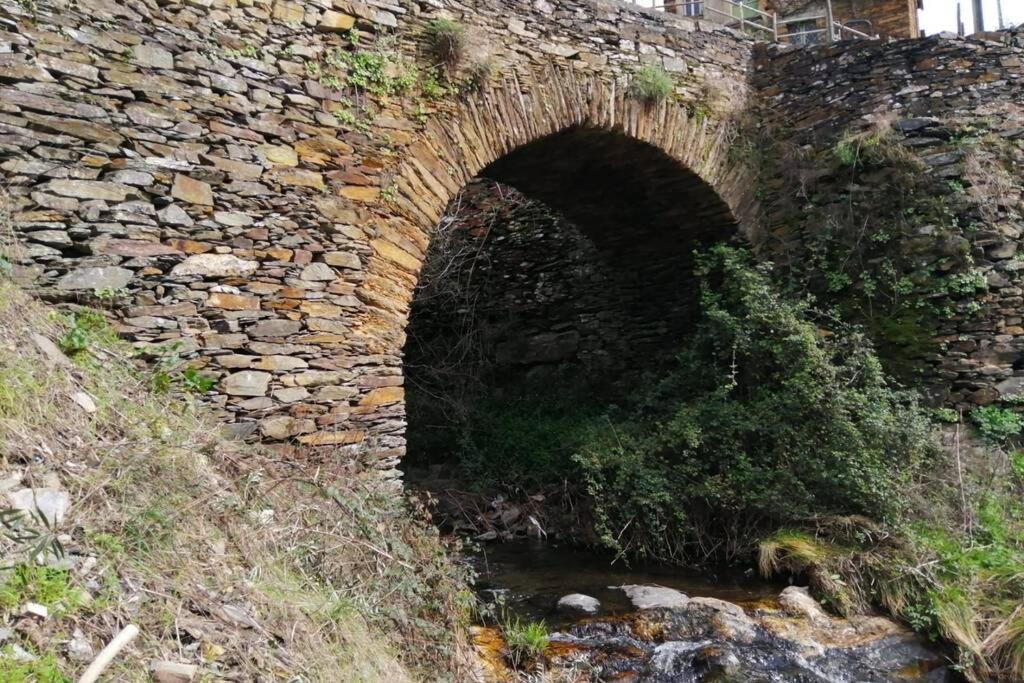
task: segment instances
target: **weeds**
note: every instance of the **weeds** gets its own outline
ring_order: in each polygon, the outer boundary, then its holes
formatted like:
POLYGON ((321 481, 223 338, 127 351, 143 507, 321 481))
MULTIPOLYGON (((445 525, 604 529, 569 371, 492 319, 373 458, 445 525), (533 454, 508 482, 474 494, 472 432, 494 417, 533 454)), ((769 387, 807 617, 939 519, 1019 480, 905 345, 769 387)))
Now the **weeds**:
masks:
POLYGON ((61 672, 57 657, 52 653, 47 653, 41 656, 24 661, 17 656, 12 646, 2 646, 0 650, 0 681, 8 681, 12 683, 28 682, 33 683, 70 683, 72 679, 61 672))
POLYGON ((673 79, 662 67, 650 64, 643 66, 634 74, 629 86, 629 94, 633 98, 650 105, 656 104, 664 101, 672 95, 675 87, 673 79))
POLYGON ((550 640, 548 630, 544 622, 524 621, 517 616, 510 616, 506 613, 499 622, 499 627, 506 644, 508 652, 509 663, 514 669, 519 669, 525 664, 539 657, 549 645, 550 640))
MULTIPOLYGON (((313 680, 385 680, 401 683, 448 671, 452 680, 466 680, 458 668, 459 628, 473 599, 465 588, 466 572, 451 563, 444 546, 421 512, 388 488, 357 482, 348 474, 268 456, 258 449, 223 440, 194 404, 152 392, 152 374, 136 368, 131 348, 101 328, 91 328, 88 315, 48 315, 9 283, 0 282, 0 434, 6 459, 0 462, 0 480, 22 472, 25 481, 56 475, 73 502, 61 532, 71 556, 96 560, 76 563, 71 570, 35 566, 7 533, 0 535, 0 557, 19 558, 0 581, 0 612, 33 600, 52 607, 37 647, 15 630, 13 643, 34 653, 55 652, 24 665, 0 656, 0 680, 37 680, 77 672, 82 667, 46 645, 64 638, 73 623, 94 645, 109 641, 121 623, 137 623, 148 638, 119 657, 109 672, 110 680, 132 680, 151 660, 172 652, 202 667, 204 676, 255 679, 270 670, 313 680), (47 363, 25 335, 29 330, 58 340, 75 326, 84 330, 73 347, 92 360, 69 372, 47 363), (201 625, 206 635, 201 649, 188 648, 182 620, 201 625), (70 401, 77 390, 94 396, 99 410, 87 414, 70 401), (210 636, 232 643, 226 651, 204 658, 210 636), (289 633, 288 655, 285 659, 267 633, 289 633), (88 609, 82 609, 77 590, 92 593, 88 609), (259 626, 244 629, 233 619, 259 626)), ((26 518, 4 515, 16 536, 26 518)))
POLYGON ((437 18, 428 23, 426 29, 426 36, 429 50, 436 64, 443 67, 450 73, 459 65, 463 58, 465 49, 466 37, 465 27, 453 20, 445 18, 437 18))

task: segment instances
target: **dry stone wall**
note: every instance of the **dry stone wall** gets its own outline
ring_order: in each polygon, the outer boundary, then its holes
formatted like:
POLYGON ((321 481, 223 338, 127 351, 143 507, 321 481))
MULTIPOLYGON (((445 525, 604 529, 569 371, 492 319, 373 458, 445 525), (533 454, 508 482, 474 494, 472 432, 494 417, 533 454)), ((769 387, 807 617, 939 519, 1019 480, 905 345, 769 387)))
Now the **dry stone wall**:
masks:
POLYGON ((472 182, 453 203, 431 244, 412 308, 405 359, 407 381, 433 396, 486 387, 496 391, 537 390, 571 381, 574 392, 615 385, 621 378, 635 378, 677 350, 695 311, 698 288, 687 259, 697 243, 678 249, 664 248, 654 255, 646 250, 633 254, 617 245, 611 248, 540 203, 511 188, 488 181, 472 182))
MULTIPOLYGON (((513 184, 581 223, 599 223, 610 244, 647 243, 622 222, 632 209, 655 231, 703 229, 720 236, 741 227, 761 243, 760 208, 749 165, 730 152, 736 131, 731 118, 749 108, 753 91, 764 105, 755 115, 790 126, 793 141, 823 141, 859 116, 888 108, 912 118, 1010 104, 998 114, 1011 121, 1020 105, 1020 51, 1002 44, 945 40, 844 45, 798 52, 769 49, 758 59, 755 88, 750 87, 752 43, 725 28, 603 0, 167 0, 5 2, 0 9, 0 167, 15 234, 6 248, 15 278, 49 299, 99 303, 114 311, 120 333, 144 348, 174 346, 193 367, 217 382, 205 398, 238 435, 282 442, 281 448, 391 472, 404 450, 402 351, 410 301, 432 231, 452 198, 478 174, 513 184), (447 83, 428 47, 427 23, 443 15, 466 25, 466 57, 447 83), (673 76, 677 97, 656 106, 636 101, 626 91, 632 73, 643 63, 658 63, 673 76)), ((1011 349, 995 361, 997 379, 1016 362, 1012 260, 993 258, 991 269, 1007 279, 1000 332, 1011 349)), ((945 370, 980 377, 990 369, 972 366, 945 370)), ((991 330, 960 331, 980 345, 991 330)))
MULTIPOLYGON (((702 212, 729 226, 757 212, 744 172, 728 164, 729 114, 745 106, 750 42, 727 30, 618 3, 583 0, 481 0, 476 2, 191 0, 171 2, 87 0, 80 2, 5 3, 0 10, 0 161, 18 244, 8 246, 17 279, 47 298, 101 303, 116 312, 119 332, 142 347, 175 347, 194 367, 217 382, 206 399, 237 434, 296 444, 308 453, 391 472, 405 448, 401 355, 409 303, 431 231, 450 199, 466 182, 510 152, 553 133, 581 126, 608 132, 634 160, 631 181, 639 188, 715 188, 717 197, 702 201, 702 212), (426 23, 441 15, 466 25, 469 56, 454 78, 480 87, 439 94, 424 36, 426 23), (645 62, 659 63, 674 76, 679 101, 650 107, 625 95, 630 72, 645 62)), ((539 161, 527 154, 498 172, 515 177, 539 161)), ((576 193, 570 203, 613 200, 576 193)), ((651 210, 672 217, 670 197, 651 210)), ((572 159, 572 139, 566 137, 559 156, 572 159)))
POLYGON ((755 82, 760 92, 758 121, 764 136, 772 141, 763 193, 765 211, 762 254, 791 271, 817 270, 803 280, 826 301, 852 303, 903 377, 929 389, 936 402, 967 406, 1013 397, 1024 391, 1024 263, 1021 259, 1024 217, 1024 53, 1018 33, 1009 32, 966 40, 944 37, 889 43, 857 42, 797 51, 772 47, 758 53, 755 82))

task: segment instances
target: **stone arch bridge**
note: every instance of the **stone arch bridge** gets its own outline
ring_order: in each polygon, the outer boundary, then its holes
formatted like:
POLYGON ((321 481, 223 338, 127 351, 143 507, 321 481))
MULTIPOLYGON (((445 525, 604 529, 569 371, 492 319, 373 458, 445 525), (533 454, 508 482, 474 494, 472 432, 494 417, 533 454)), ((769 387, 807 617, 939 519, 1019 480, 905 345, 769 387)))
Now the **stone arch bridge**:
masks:
POLYGON ((141 346, 172 344, 217 384, 208 401, 236 433, 313 449, 391 471, 404 451, 402 351, 410 302, 431 235, 449 202, 469 180, 482 175, 511 185, 562 212, 610 250, 634 254, 637 265, 670 253, 669 270, 684 271, 693 243, 740 233, 762 243, 772 222, 756 197, 757 178, 734 144, 740 122, 792 117, 795 139, 827 138, 843 100, 862 115, 886 106, 925 115, 938 106, 935 90, 958 78, 970 104, 997 99, 1020 81, 1015 48, 981 49, 960 41, 833 46, 809 62, 787 50, 766 49, 730 29, 603 0, 210 0, 40 2, 35 7, 9 3, 0 8, 0 156, 17 242, 8 245, 14 276, 49 300, 114 300, 120 332, 141 346), (428 24, 439 16, 455 19, 465 27, 466 50, 448 85, 429 49, 428 24), (632 76, 645 63, 658 65, 674 77, 675 96, 650 105, 629 95, 632 76), (963 66, 937 76, 908 67, 924 53, 955 54, 963 66), (970 77, 993 68, 1001 75, 999 84, 970 77), (889 72, 871 71, 872 60, 884 60, 889 72), (827 62, 831 75, 814 71, 827 62))

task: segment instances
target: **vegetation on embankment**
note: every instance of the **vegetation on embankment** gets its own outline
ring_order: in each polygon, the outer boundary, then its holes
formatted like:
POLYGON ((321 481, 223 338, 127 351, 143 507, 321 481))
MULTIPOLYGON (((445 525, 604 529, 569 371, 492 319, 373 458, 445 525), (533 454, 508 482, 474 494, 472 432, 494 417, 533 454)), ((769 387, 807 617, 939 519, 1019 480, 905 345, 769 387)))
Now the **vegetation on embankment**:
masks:
POLYGON ((671 369, 641 385, 635 396, 601 412, 585 400, 478 402, 456 445, 465 465, 492 481, 529 482, 541 474, 584 484, 600 541, 630 557, 652 557, 686 563, 717 559, 750 562, 759 555, 765 573, 787 573, 809 582, 820 598, 842 613, 881 605, 924 633, 957 645, 960 665, 971 677, 1001 676, 1009 680, 1024 677, 1024 509, 1021 504, 1021 456, 1008 457, 1003 442, 1021 430, 1012 412, 991 410, 978 419, 989 442, 972 441, 966 425, 943 427, 935 417, 960 419, 946 410, 937 415, 919 404, 915 394, 891 384, 863 333, 777 292, 768 275, 743 252, 720 246, 700 258, 702 315, 671 369))
POLYGON ((0 630, 11 629, 0 645, 0 680, 71 681, 124 625, 136 624, 142 633, 106 671, 111 680, 148 680, 153 662, 195 666, 197 679, 231 676, 247 680, 371 681, 466 680, 459 639, 469 606, 465 573, 453 564, 437 533, 403 497, 320 464, 276 456, 272 451, 226 440, 191 401, 188 392, 203 390, 202 378, 166 361, 157 372, 137 370, 131 347, 116 340, 99 313, 81 310, 73 315, 43 307, 0 278, 0 558, 0 630), (45 505, 56 525, 14 510, 9 495, 25 490, 66 495, 67 504, 45 505), (46 617, 32 614, 31 602, 46 607, 46 617))

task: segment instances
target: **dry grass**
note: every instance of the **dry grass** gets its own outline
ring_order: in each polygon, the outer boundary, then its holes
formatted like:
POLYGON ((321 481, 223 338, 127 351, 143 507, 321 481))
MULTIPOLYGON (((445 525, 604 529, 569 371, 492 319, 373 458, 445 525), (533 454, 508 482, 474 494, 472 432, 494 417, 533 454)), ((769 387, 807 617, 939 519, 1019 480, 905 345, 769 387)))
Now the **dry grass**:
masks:
MULTIPOLYGON (((153 659, 195 663, 209 679, 332 681, 466 680, 457 633, 469 603, 462 579, 432 527, 420 521, 399 496, 369 483, 358 483, 322 469, 311 472, 300 463, 279 461, 256 447, 224 440, 188 398, 154 394, 126 351, 99 326, 88 330, 89 346, 71 362, 46 357, 30 340, 33 333, 58 341, 67 331, 62 317, 33 302, 9 282, 0 280, 0 482, 20 480, 19 486, 59 485, 71 495, 71 509, 56 534, 65 550, 70 583, 90 597, 81 607, 39 623, 19 619, 19 609, 0 611, 0 626, 14 625, 18 644, 33 653, 55 656, 63 676, 79 674, 86 664, 65 656, 66 635, 78 630, 96 652, 129 622, 140 626, 141 636, 114 663, 111 680, 149 680, 146 672, 153 659), (94 414, 82 409, 71 397, 86 392, 97 404, 94 414)), ((32 561, 24 544, 0 537, 0 556, 24 567, 32 561)), ((10 572, 0 574, 0 589, 9 581, 10 572)))

